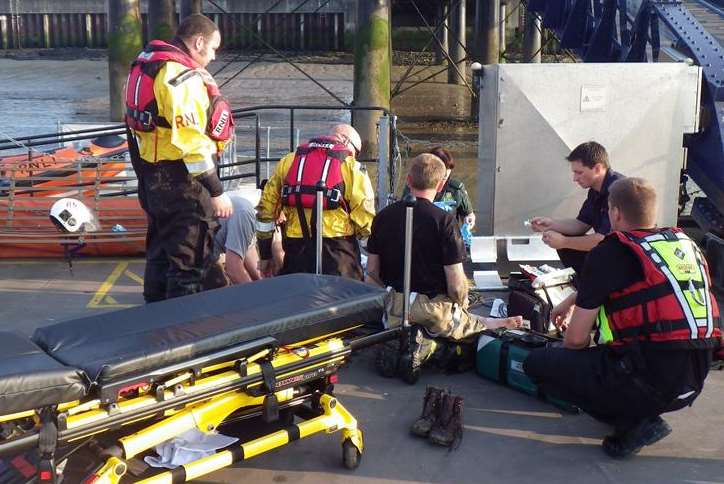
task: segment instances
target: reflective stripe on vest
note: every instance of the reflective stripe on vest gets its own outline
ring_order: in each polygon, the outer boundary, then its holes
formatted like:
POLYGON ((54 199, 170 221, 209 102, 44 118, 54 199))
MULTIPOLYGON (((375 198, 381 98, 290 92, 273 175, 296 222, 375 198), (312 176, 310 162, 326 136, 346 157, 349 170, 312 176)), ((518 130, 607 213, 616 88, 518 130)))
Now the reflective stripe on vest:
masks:
MULTIPOLYGON (((667 240, 660 234, 645 237, 640 244, 650 258, 667 278, 679 304, 684 313, 690 329, 692 339, 698 338, 698 324, 702 319, 694 312, 701 313, 696 309, 703 309, 704 322, 707 326, 707 337, 711 335, 713 328, 712 318, 708 303, 700 304, 693 295, 698 291, 693 286, 691 277, 688 278, 689 288, 686 293, 681 289, 680 279, 686 276, 678 271, 676 275, 671 271, 671 266, 677 264, 676 258, 682 260, 688 256, 694 257, 696 263, 695 267, 698 272, 699 282, 704 281, 704 286, 708 292, 706 269, 702 265, 697 253, 698 249, 690 239, 682 234, 676 234, 676 240, 667 240), (682 245, 689 245, 689 250, 682 250, 682 245), (678 256, 677 251, 683 252, 678 256)), ((709 301, 709 296, 707 291, 699 300, 709 301)), ((634 237, 629 236, 630 241, 638 242, 634 237)))
POLYGON ((599 309, 597 317, 597 341, 601 344, 615 344, 625 339, 637 338, 658 341, 670 341, 719 337, 719 331, 714 325, 714 318, 718 316, 718 310, 710 292, 708 272, 701 251, 689 238, 678 229, 667 229, 657 233, 645 235, 641 232, 627 233, 615 232, 610 235, 629 247, 642 263, 645 279, 623 290, 611 294, 607 303, 599 309))
POLYGON ((606 312, 602 305, 599 309, 597 317, 598 325, 597 344, 608 344, 613 342, 613 337, 606 312))

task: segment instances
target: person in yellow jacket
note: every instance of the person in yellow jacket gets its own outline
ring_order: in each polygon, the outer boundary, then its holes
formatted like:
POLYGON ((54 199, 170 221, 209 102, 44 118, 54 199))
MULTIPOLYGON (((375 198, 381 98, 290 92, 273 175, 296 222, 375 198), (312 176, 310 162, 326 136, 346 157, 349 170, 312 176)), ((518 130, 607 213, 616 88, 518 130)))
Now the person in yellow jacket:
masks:
POLYGON ((180 24, 175 38, 169 43, 156 40, 150 42, 132 65, 126 89, 126 121, 132 163, 139 181, 139 200, 148 217, 147 248, 144 287, 144 299, 148 302, 194 293, 204 289, 202 282, 215 265, 218 257, 214 248, 214 236, 218 226, 217 217, 228 217, 232 212, 232 206, 217 175, 215 162, 218 153, 232 134, 233 126, 230 109, 205 67, 213 60, 220 43, 220 33, 213 21, 202 15, 190 15, 180 24))
POLYGON ((359 280, 363 279, 358 239, 369 237, 372 220, 375 214, 374 194, 369 177, 356 160, 361 148, 361 137, 351 125, 340 124, 333 127, 328 136, 315 138, 282 158, 265 186, 257 210, 257 237, 261 261, 260 268, 264 277, 271 277, 272 241, 276 221, 282 214, 286 221, 283 227, 283 239, 284 259, 280 274, 301 272, 314 273, 316 264, 314 203, 317 182, 324 181, 323 244, 322 270, 326 274, 340 275, 359 280))

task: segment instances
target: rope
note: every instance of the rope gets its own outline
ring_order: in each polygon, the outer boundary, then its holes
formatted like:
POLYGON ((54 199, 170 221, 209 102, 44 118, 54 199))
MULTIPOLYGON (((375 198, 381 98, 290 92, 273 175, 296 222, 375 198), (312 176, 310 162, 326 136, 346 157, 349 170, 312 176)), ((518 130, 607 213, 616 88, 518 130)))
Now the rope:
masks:
POLYGON ((36 149, 35 147, 29 146, 9 135, 0 128, 0 135, 5 137, 5 141, 12 143, 21 148, 27 149, 30 152, 35 152, 40 154, 44 153, 41 151, 36 149))

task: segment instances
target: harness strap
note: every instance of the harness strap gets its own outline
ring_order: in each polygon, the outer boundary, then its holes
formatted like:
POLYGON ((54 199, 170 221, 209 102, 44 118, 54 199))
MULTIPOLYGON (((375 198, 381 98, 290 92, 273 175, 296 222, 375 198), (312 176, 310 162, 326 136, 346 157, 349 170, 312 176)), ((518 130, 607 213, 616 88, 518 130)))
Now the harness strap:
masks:
POLYGON ((643 330, 650 338, 651 334, 672 332, 685 329, 689 329, 689 323, 687 319, 680 319, 678 320, 659 320, 654 323, 647 322, 645 331, 638 327, 620 329, 616 329, 612 327, 610 328, 615 340, 619 339, 635 337, 639 336, 643 330))
POLYGON ((278 400, 275 394, 275 389, 276 377, 274 368, 270 361, 264 360, 259 363, 262 375, 263 388, 266 393, 262 407, 262 417, 265 422, 273 422, 279 420, 279 407, 278 400))
MULTIPOLYGON (((316 195, 316 187, 305 185, 283 185, 282 190, 282 196, 287 197, 291 195, 299 195, 303 194, 316 195)), ((343 198, 341 189, 337 188, 329 188, 324 191, 324 196, 330 203, 342 203, 343 198)))
POLYGON ((509 340, 503 339, 500 349, 499 363, 498 374, 499 382, 503 384, 507 385, 508 367, 508 361, 510 342, 509 340))
POLYGON ((41 428, 40 426, 38 445, 39 460, 38 465, 38 482, 53 483, 57 483, 57 477, 54 459, 58 438, 58 429, 53 417, 53 413, 50 408, 44 408, 40 414, 41 428))
MULTIPOLYGON (((640 305, 672 294, 671 287, 667 281, 663 283, 643 289, 634 293, 628 294, 612 301, 606 304, 607 310, 612 313, 640 305)), ((679 281, 679 285, 682 290, 690 290, 690 285, 697 289, 703 289, 705 284, 701 281, 693 281, 687 282, 679 281)))

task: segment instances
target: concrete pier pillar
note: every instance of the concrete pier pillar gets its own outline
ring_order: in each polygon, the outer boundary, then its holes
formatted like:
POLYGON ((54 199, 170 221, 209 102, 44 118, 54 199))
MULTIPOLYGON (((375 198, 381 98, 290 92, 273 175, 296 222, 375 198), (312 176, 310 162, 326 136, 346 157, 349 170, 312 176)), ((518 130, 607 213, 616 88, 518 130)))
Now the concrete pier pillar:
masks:
POLYGON ((50 20, 48 14, 42 14, 43 34, 43 47, 50 48, 51 44, 50 29, 50 20))
POLYGON ((499 57, 499 39, 498 26, 500 18, 499 7, 500 5, 498 0, 476 0, 475 35, 473 54, 474 59, 482 64, 494 64, 498 63, 499 57))
POLYGON ((540 63, 542 58, 541 45, 541 30, 542 28, 540 15, 534 12, 526 11, 525 24, 525 30, 523 52, 523 58, 525 62, 540 63))
POLYGON ((139 0, 108 0, 108 41, 109 75, 110 121, 122 121, 125 112, 124 101, 125 84, 130 65, 142 48, 141 18, 139 0))
MULTIPOLYGON (((359 0, 358 5, 358 23, 355 48, 354 91, 354 106, 378 106, 389 109, 390 103, 391 38, 390 22, 391 18, 390 0, 359 0)), ((363 142, 363 157, 369 157, 375 155, 377 148, 376 125, 381 113, 359 111, 354 113, 353 124, 360 134, 363 142)))
MULTIPOLYGON (((455 62, 448 65, 448 83, 461 85, 465 84, 464 75, 465 77, 466 55, 466 4, 465 0, 451 0, 450 9, 450 25, 449 50, 450 58, 455 62)), ((489 0, 493 2, 499 0, 489 0)))
POLYGON ((84 17, 86 44, 87 47, 94 47, 93 30, 93 22, 91 14, 85 14, 84 17))
POLYGON ((449 18, 448 14, 449 10, 449 0, 440 0, 438 8, 438 18, 436 31, 438 39, 441 43, 433 42, 435 51, 435 63, 438 65, 443 64, 446 60, 449 51, 448 34, 449 18))
POLYGON ((0 47, 3 49, 9 49, 8 23, 8 19, 6 15, 2 15, 0 18, 0 31, 2 31, 2 36, 0 39, 0 47))
POLYGON ((149 2, 148 7, 148 30, 147 34, 149 40, 158 39, 168 41, 172 39, 175 34, 176 28, 176 21, 175 4, 174 0, 154 0, 149 2))
POLYGON ((502 55, 505 51, 507 46, 506 36, 507 30, 507 17, 508 13, 507 8, 507 0, 500 0, 499 14, 500 18, 499 27, 499 59, 502 59, 502 55))

